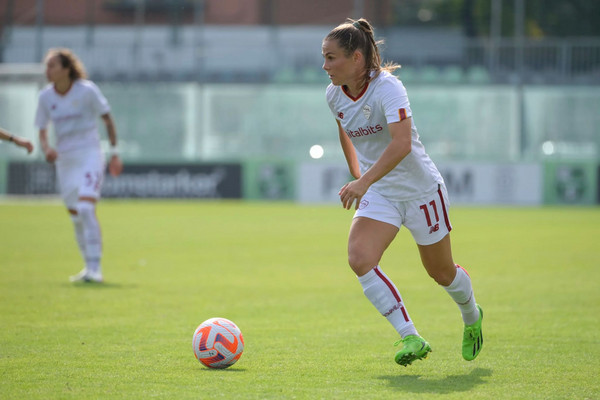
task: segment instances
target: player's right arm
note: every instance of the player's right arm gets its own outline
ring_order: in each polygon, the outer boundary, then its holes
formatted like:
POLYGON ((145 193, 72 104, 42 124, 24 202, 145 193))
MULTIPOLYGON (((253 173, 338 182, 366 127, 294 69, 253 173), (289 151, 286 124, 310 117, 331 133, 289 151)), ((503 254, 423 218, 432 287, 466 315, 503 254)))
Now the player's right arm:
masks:
POLYGON ((361 175, 358 161, 354 147, 350 139, 345 132, 338 120, 336 120, 338 127, 339 137, 341 146, 343 151, 351 174, 355 179, 359 179, 361 175))
POLYGON ((30 141, 15 135, 13 135, 1 128, 0 129, 0 139, 5 140, 12 142, 16 145, 25 148, 30 154, 33 150, 33 145, 30 141))
POLYGON ((8 132, 0 128, 0 139, 5 140, 11 141, 11 137, 12 135, 8 132))
POLYGON ((57 152, 49 145, 48 139, 47 128, 50 121, 50 113, 48 108, 45 104, 43 100, 47 89, 43 89, 40 93, 38 100, 38 106, 36 111, 35 120, 35 125, 39 130, 39 138, 41 149, 45 156, 47 162, 52 163, 56 160, 57 156, 57 152))
POLYGON ((43 152, 44 152, 45 156, 47 162, 52 163, 56 160, 57 156, 57 152, 49 145, 48 140, 47 129, 40 129, 39 132, 39 138, 41 147, 43 152))

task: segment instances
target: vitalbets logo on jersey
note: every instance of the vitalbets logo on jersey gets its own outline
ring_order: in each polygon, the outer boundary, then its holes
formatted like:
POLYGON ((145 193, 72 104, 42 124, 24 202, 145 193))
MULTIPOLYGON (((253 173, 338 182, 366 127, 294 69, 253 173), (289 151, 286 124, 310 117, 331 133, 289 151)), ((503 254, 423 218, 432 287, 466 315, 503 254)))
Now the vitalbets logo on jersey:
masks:
POLYGON ((383 130, 383 127, 379 124, 373 126, 359 127, 358 130, 349 130, 351 129, 346 130, 347 135, 350 137, 355 137, 353 138, 359 137, 366 136, 374 134, 383 130))

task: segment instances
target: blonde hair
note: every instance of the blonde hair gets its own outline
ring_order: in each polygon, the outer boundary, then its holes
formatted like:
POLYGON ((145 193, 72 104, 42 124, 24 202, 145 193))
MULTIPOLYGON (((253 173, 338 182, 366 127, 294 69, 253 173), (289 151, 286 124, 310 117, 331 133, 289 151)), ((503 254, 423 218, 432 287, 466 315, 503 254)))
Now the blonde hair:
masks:
POLYGON ((64 48, 51 48, 48 52, 45 58, 46 61, 53 57, 58 57, 59 61, 63 68, 69 68, 69 78, 73 81, 79 79, 87 79, 87 73, 85 68, 83 64, 80 60, 70 49, 64 48))
POLYGON ((339 45, 344 51, 346 56, 350 56, 356 50, 360 51, 365 59, 365 64, 366 70, 363 78, 365 84, 378 75, 383 70, 387 71, 391 73, 402 66, 392 62, 388 62, 382 65, 382 59, 379 50, 379 46, 383 44, 383 40, 375 41, 374 28, 366 19, 362 18, 355 20, 348 18, 346 22, 339 25, 330 32, 325 38, 325 40, 337 40, 339 45), (371 72, 375 73, 371 78, 371 72))

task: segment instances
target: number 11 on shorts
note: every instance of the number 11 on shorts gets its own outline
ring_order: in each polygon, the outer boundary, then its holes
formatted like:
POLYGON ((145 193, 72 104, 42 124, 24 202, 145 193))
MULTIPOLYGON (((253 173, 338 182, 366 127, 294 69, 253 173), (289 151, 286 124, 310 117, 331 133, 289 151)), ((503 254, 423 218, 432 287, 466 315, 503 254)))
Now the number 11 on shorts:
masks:
POLYGON ((424 204, 419 207, 423 212, 428 226, 430 229, 430 234, 439 230, 439 216, 436 203, 433 199, 429 204, 424 204), (432 221, 430 212, 428 208, 431 208, 435 217, 435 225, 432 221))

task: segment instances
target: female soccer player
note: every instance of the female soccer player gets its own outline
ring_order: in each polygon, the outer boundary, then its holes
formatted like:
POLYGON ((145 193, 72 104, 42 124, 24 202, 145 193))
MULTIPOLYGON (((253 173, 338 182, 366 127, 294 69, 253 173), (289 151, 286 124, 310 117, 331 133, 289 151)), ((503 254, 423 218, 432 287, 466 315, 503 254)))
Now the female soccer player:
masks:
POLYGON ((117 137, 108 102, 94 83, 86 79, 86 74, 83 64, 69 49, 51 49, 45 57, 46 75, 50 84, 40 91, 35 123, 39 130, 40 143, 47 162, 55 164, 62 198, 70 214, 75 230, 76 239, 85 262, 85 267, 79 274, 70 277, 70 281, 103 282, 101 266, 102 240, 100 227, 96 215, 96 204, 99 199, 105 166, 104 157, 101 151, 97 123, 98 116, 102 118, 106 127, 111 146, 110 153, 109 172, 114 176, 119 176, 123 167, 117 151, 117 137), (51 147, 48 140, 47 128, 50 121, 54 124, 56 148, 51 147))
POLYGON ((326 91, 327 102, 337 122, 341 145, 351 173, 355 179, 342 187, 339 193, 343 208, 350 209, 354 205, 355 211, 348 239, 348 258, 350 266, 356 274, 366 296, 383 316, 391 323, 402 338, 394 345, 403 344, 395 356, 395 361, 405 367, 416 360, 426 358, 431 349, 429 343, 418 334, 398 290, 379 265, 380 259, 403 224, 408 228, 417 244, 422 262, 429 275, 446 290, 459 307, 465 325, 462 346, 462 355, 467 360, 474 360, 481 350, 483 341, 481 325, 483 316, 481 308, 476 304, 470 278, 465 270, 453 262, 449 233, 451 226, 448 216, 448 195, 442 177, 424 149, 416 129, 406 91, 403 85, 391 72, 400 67, 393 64, 381 65, 381 59, 373 28, 366 19, 350 20, 333 29, 323 40, 322 49, 324 60, 323 68, 328 74, 331 82, 326 91))
POLYGON ((9 132, 1 128, 0 129, 0 139, 15 143, 16 146, 22 147, 26 149, 29 154, 33 151, 33 144, 29 141, 18 136, 10 134, 9 132))

